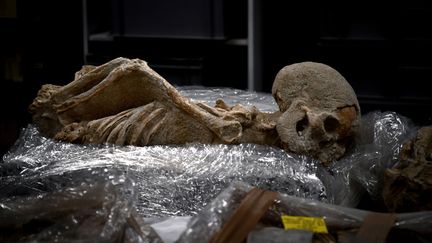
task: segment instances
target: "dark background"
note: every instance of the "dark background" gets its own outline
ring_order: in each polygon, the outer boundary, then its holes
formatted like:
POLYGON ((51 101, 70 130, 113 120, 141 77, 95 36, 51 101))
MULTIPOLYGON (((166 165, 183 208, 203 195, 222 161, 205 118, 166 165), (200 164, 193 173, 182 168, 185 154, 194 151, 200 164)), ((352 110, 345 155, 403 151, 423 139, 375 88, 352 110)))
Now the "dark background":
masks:
POLYGON ((303 61, 313 61, 325 63, 335 68, 350 82, 357 94, 364 114, 372 110, 395 111, 410 118, 418 125, 430 125, 432 110, 431 79, 432 57, 432 8, 427 0, 383 1, 318 1, 252 0, 255 4, 255 36, 248 36, 248 0, 187 0, 183 1, 167 0, 150 1, 136 0, 123 1, 81 0, 0 0, 0 102, 2 114, 0 121, 0 151, 2 155, 14 143, 20 130, 32 121, 27 110, 41 85, 47 83, 63 85, 73 80, 74 73, 84 64, 98 65, 119 56, 144 59, 153 68, 172 83, 179 85, 223 86, 244 89, 248 89, 248 50, 252 38, 258 39, 254 47, 258 52, 254 68, 257 91, 270 92, 272 83, 277 71, 286 65, 303 61))

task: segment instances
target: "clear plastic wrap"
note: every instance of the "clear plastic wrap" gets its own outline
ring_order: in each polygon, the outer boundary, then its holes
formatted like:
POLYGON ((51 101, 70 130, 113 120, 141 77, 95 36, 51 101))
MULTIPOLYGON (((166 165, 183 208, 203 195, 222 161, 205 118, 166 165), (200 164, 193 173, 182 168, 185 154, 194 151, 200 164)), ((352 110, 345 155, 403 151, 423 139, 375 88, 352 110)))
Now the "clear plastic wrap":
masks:
POLYGON ((382 182, 385 170, 391 167, 399 161, 398 155, 402 146, 403 142, 415 134, 416 129, 408 118, 401 116, 394 112, 382 112, 376 111, 367 114, 362 117, 359 132, 356 138, 355 146, 340 160, 333 163, 330 168, 320 168, 318 175, 323 182, 326 188, 329 202, 339 205, 354 207, 358 204, 364 192, 367 192, 373 199, 377 199, 381 197, 382 187, 382 182))
MULTIPOLYGON (((281 227, 281 221, 280 217, 284 215, 318 217, 324 217, 325 223, 330 233, 333 234, 344 231, 351 234, 360 228, 366 216, 372 212, 368 211, 350 208, 319 202, 315 200, 300 198, 279 193, 275 204, 266 213, 261 220, 260 229, 264 226, 277 227, 281 227)), ((239 206, 242 200, 251 189, 253 187, 241 182, 234 182, 208 205, 199 215, 193 217, 190 221, 187 228, 177 241, 178 243, 199 242, 209 242, 214 236, 230 218, 233 213, 239 206)), ((397 214, 393 229, 396 230, 402 230, 404 234, 411 232, 408 235, 412 240, 423 239, 432 235, 432 211, 423 211, 425 212, 397 214)), ((399 234, 393 231, 392 234, 399 234)))
POLYGON ((157 146, 139 147, 129 146, 125 147, 106 145, 95 146, 91 145, 79 145, 57 142, 40 136, 35 127, 29 126, 25 131, 14 149, 4 157, 4 163, 1 169, 3 174, 11 175, 12 167, 16 170, 14 179, 2 178, 2 188, 0 197, 15 195, 18 191, 49 191, 65 183, 69 183, 69 177, 80 177, 84 181, 92 176, 95 170, 109 173, 115 170, 134 180, 138 199, 137 208, 139 213, 146 217, 153 217, 193 215, 211 200, 233 180, 241 180, 265 188, 284 192, 293 195, 317 199, 325 199, 325 191, 321 182, 315 175, 316 165, 306 156, 291 155, 278 148, 251 144, 233 145, 215 145, 193 144, 182 146, 157 146))
POLYGON ((55 241, 114 242, 122 241, 133 242, 161 242, 159 237, 148 224, 145 224, 135 210, 134 204, 136 195, 133 182, 129 179, 111 170, 94 168, 88 168, 83 171, 77 170, 49 176, 45 174, 43 179, 38 179, 36 174, 26 178, 19 179, 20 175, 2 177, 1 184, 2 198, 0 198, 0 242, 32 241, 37 242, 55 241))
POLYGON ((261 112, 273 112, 279 110, 279 109, 274 99, 270 93, 254 92, 236 89, 226 88, 208 88, 200 86, 185 86, 181 87, 177 87, 182 94, 187 97, 196 102, 202 102, 206 103, 212 107, 217 99, 223 99, 228 105, 232 106, 237 104, 241 104, 245 106, 250 107, 254 106, 258 108, 261 112))

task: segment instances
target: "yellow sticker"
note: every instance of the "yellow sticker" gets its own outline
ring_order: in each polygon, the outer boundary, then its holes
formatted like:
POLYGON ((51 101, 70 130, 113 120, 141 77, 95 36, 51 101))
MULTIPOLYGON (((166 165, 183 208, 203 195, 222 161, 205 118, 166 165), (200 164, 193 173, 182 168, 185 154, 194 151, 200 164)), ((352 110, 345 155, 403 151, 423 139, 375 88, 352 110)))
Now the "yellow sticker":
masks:
POLYGON ((315 233, 328 233, 328 231, 325 222, 323 218, 315 217, 290 216, 286 215, 282 215, 281 219, 286 230, 291 229, 302 230, 311 231, 315 233))

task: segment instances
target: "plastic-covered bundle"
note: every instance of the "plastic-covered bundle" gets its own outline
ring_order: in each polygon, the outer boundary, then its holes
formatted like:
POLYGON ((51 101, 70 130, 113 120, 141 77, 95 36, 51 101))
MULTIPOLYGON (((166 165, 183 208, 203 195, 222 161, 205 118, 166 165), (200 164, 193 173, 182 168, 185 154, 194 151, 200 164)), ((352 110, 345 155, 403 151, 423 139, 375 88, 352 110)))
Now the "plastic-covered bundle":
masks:
MULTIPOLYGON (((319 202, 313 200, 295 197, 280 193, 277 193, 273 204, 268 207, 259 221, 260 224, 251 229, 257 231, 269 227, 282 227, 281 215, 314 217, 323 218, 329 234, 317 234, 314 236, 325 242, 339 242, 345 239, 359 237, 364 240, 368 240, 368 236, 377 237, 377 235, 373 235, 363 232, 359 234, 359 230, 363 225, 368 224, 367 218, 374 217, 374 220, 379 220, 380 216, 393 218, 394 222, 388 222, 391 229, 387 239, 396 239, 392 237, 402 237, 398 240, 408 239, 415 240, 428 239, 432 234, 432 211, 391 215, 377 215, 369 211, 350 208, 319 202)), ((223 227, 235 220, 246 223, 246 219, 243 220, 235 217, 246 217, 251 214, 257 214, 259 209, 251 208, 245 212, 236 214, 245 204, 246 198, 253 188, 251 186, 241 182, 234 182, 213 201, 198 215, 193 217, 189 222, 188 227, 180 237, 177 242, 181 243, 194 242, 219 242, 216 238, 220 235, 223 230, 228 234, 237 236, 238 232, 232 231, 223 227)), ((266 241, 274 240, 274 238, 267 238, 266 241)), ((260 204, 256 200, 255 204, 260 204)), ((380 227, 378 224, 374 227, 380 227)), ((241 227, 236 229, 240 231, 241 227)), ((274 237, 274 234, 268 234, 274 237)))
POLYGON ((376 111, 367 114, 362 117, 359 132, 356 138, 355 146, 340 160, 333 163, 330 168, 320 168, 318 175, 323 182, 327 191, 329 202, 340 205, 356 207, 365 191, 375 200, 381 200, 382 185, 385 170, 391 167, 399 161, 399 153, 404 142, 415 134, 416 129, 408 118, 402 116, 394 112, 380 112, 376 111))
POLYGON ((0 191, 0 197, 26 193, 30 191, 53 191, 70 181, 79 183, 80 179, 84 182, 89 179, 93 180, 94 173, 106 173, 105 178, 117 178, 110 174, 114 171, 134 180, 138 198, 137 207, 140 214, 146 217, 155 217, 189 215, 193 215, 210 201, 233 180, 241 180, 265 188, 275 190, 302 197, 313 198, 318 200, 325 199, 325 190, 320 180, 316 177, 314 161, 304 156, 290 155, 277 148, 252 144, 232 145, 217 145, 191 144, 183 146, 157 146, 139 147, 129 146, 125 147, 105 145, 78 145, 59 142, 40 136, 35 127, 29 126, 21 137, 15 149, 4 157, 4 162, 0 171, 10 176, 2 178, 2 187, 0 191))
POLYGON ((84 168, 73 171, 58 173, 53 172, 50 176, 46 174, 38 178, 37 170, 30 176, 27 170, 22 170, 22 175, 10 175, 1 177, 0 220, 0 242, 34 241, 62 241, 107 242, 117 242, 121 241, 134 242, 161 242, 159 237, 148 224, 144 223, 142 219, 136 212, 134 207, 136 194, 132 181, 113 170, 94 168, 84 168))
POLYGON ((392 212, 407 212, 428 210, 432 210, 432 135, 432 126, 420 128, 413 138, 404 143, 400 153, 400 161, 391 168, 386 170, 384 178, 383 192, 382 194, 385 206, 392 212))

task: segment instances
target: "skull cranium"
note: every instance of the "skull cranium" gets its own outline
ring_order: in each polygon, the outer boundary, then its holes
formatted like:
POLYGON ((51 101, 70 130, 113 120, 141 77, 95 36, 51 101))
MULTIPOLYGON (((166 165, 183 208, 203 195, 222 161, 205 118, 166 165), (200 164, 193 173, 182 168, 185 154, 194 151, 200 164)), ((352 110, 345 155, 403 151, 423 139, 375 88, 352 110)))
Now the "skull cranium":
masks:
POLYGON ((360 113, 360 109, 355 92, 343 76, 334 69, 324 64, 311 62, 304 62, 287 66, 280 70, 275 79, 272 90, 272 93, 282 113, 277 123, 276 128, 281 140, 284 149, 293 152, 303 154, 308 154, 318 159, 326 165, 332 161, 340 158, 345 152, 348 144, 355 132, 359 124, 360 113))

